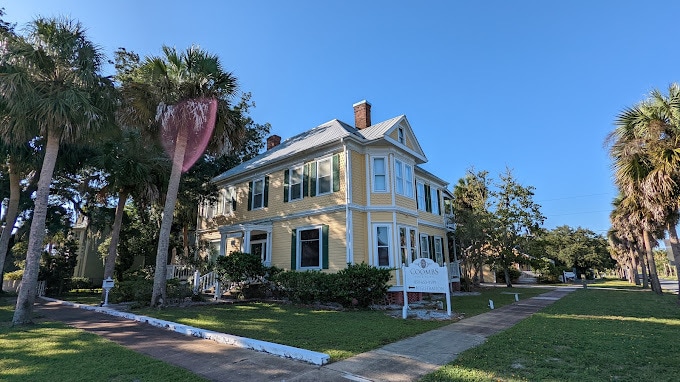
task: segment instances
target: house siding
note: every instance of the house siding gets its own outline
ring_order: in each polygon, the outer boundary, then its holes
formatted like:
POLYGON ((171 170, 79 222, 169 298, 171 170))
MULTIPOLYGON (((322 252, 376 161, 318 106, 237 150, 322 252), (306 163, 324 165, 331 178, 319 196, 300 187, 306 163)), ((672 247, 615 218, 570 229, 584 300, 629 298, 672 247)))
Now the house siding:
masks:
POLYGON ((351 150, 352 186, 352 197, 353 203, 360 205, 366 205, 366 162, 365 155, 351 150))
POLYGON ((329 246, 329 266, 328 271, 333 272, 346 268, 346 247, 345 224, 345 213, 344 211, 328 214, 309 216, 277 222, 273 225, 272 240, 272 265, 286 269, 291 269, 291 249, 292 235, 293 231, 302 227, 322 225, 328 225, 329 229, 329 246))
POLYGON ((369 262, 367 249, 368 247, 367 233, 368 235, 367 222, 367 214, 362 212, 353 212, 353 225, 354 257, 354 262, 358 264, 363 262, 368 264, 369 262))

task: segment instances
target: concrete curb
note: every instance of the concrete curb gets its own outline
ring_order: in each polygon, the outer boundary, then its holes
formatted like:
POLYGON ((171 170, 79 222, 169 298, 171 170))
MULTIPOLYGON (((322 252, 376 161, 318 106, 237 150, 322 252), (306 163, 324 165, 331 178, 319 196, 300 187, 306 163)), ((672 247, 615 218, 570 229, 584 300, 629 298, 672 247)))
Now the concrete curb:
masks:
POLYGON ((126 312, 122 312, 111 308, 94 306, 59 300, 47 297, 39 297, 47 301, 54 302, 78 308, 145 323, 153 326, 170 330, 184 335, 211 340, 220 343, 271 354, 286 358, 307 362, 316 365, 323 365, 329 362, 330 356, 327 354, 294 347, 212 331, 172 322, 126 312))

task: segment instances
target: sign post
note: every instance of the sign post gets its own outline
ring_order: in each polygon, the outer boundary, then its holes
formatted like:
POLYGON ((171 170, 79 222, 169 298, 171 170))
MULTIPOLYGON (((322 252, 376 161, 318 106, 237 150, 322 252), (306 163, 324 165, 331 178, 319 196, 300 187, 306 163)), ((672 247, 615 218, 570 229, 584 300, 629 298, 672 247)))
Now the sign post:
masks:
POLYGON ((417 258, 408 266, 402 264, 403 281, 404 305, 402 313, 402 317, 406 320, 408 307, 408 292, 444 293, 446 295, 447 313, 451 317, 451 301, 449 283, 448 270, 446 266, 440 267, 437 263, 430 259, 426 258, 417 258))
POLYGON ((108 279, 103 280, 102 288, 105 290, 105 299, 103 305, 101 305, 105 307, 108 306, 108 299, 110 290, 114 287, 115 281, 110 277, 106 278, 108 279))

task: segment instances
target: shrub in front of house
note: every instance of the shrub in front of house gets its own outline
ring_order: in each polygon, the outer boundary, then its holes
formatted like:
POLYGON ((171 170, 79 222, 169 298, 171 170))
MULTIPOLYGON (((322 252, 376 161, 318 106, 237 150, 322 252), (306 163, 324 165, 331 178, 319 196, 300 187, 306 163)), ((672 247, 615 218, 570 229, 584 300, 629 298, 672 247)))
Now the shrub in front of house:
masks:
MULTIPOLYGON (((508 269, 510 277, 512 283, 516 283, 520 277, 522 273, 517 269, 513 267, 512 267, 508 269)), ((501 270, 496 270, 496 282, 499 283, 505 283, 505 275, 503 269, 499 269, 501 270)))
POLYGON ((324 273, 320 271, 286 271, 278 274, 271 280, 278 291, 293 302, 301 303, 326 302, 339 303, 346 307, 367 307, 373 304, 384 300, 389 287, 388 283, 391 276, 391 269, 379 268, 363 264, 348 264, 347 268, 335 273, 324 273))

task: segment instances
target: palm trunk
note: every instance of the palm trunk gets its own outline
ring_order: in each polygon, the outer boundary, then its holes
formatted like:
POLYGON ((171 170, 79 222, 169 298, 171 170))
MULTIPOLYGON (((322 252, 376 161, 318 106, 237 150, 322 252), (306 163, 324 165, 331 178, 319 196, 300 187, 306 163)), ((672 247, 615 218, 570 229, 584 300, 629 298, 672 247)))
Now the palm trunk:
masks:
POLYGON ((119 199, 117 204, 113 226, 112 225, 111 239, 105 264, 104 275, 104 279, 113 278, 117 254, 117 246, 118 246, 124 213, 125 206, 129 192, 122 189, 119 192, 119 199))
POLYGON ((650 241, 650 235, 645 229, 644 234, 644 242, 646 255, 649 268, 650 277, 653 291, 658 294, 662 294, 662 292, 658 276, 657 274, 656 265, 650 241))
POLYGON ((638 260, 641 271, 642 285, 645 290, 649 287, 647 269, 645 257, 645 252, 643 251, 638 251, 638 260))
POLYGON ((2 292, 2 284, 4 277, 4 272, 3 272, 10 239, 17 217, 21 191, 19 174, 12 156, 9 156, 9 180, 10 194, 5 217, 5 226, 0 237, 0 292, 2 292))
MULTIPOLYGON (((674 223, 668 223, 667 228, 669 235, 669 239, 671 246, 672 253, 673 253, 676 270, 676 275, 678 278, 678 286, 680 290, 680 240, 678 237, 677 231, 674 223)), ((677 297, 680 299, 680 292, 677 297)))
POLYGON ((50 186, 59 150, 59 136, 54 132, 48 130, 44 158, 37 189, 36 198, 34 204, 33 219, 31 225, 26 262, 12 322, 15 325, 27 324, 32 322, 33 305, 36 297, 40 260, 44 246, 43 242, 45 235, 45 223, 46 219, 50 186))
POLYGON ((633 251, 631 250, 629 254, 629 258, 628 259, 631 272, 629 274, 629 280, 630 282, 635 284, 636 285, 640 285, 639 274, 637 268, 639 263, 635 260, 637 260, 633 251))
POLYGON ((173 217, 181 176, 183 163, 187 145, 188 126, 180 126, 178 129, 177 138, 173 155, 173 161, 163 213, 159 236, 159 241, 157 251, 153 290, 151 302, 152 307, 165 305, 167 299, 166 286, 166 276, 169 242, 173 217))

